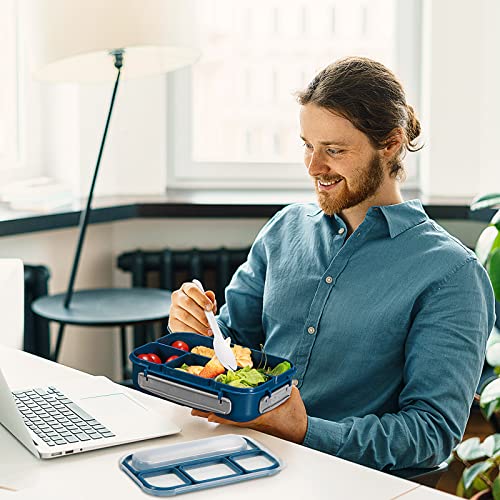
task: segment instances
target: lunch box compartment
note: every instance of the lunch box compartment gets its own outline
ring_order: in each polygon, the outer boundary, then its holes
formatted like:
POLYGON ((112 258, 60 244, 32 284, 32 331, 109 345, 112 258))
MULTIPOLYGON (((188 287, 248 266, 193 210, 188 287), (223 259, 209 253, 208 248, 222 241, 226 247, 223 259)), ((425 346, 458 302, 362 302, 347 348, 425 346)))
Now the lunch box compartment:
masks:
MULTIPOLYGON (((252 420, 282 403, 290 396, 292 387, 292 378, 297 370, 293 367, 281 375, 271 377, 265 382, 255 387, 245 388, 235 387, 177 369, 185 363, 190 366, 196 365, 204 366, 211 358, 173 348, 169 345, 178 340, 185 342, 191 349, 197 346, 213 347, 213 338, 189 332, 179 332, 168 335, 134 350, 130 356, 133 366, 133 379, 135 386, 143 391, 186 406, 215 413, 230 420, 242 422, 252 420), (137 354, 153 352, 163 360, 174 354, 180 357, 166 364, 155 364, 138 359, 137 354)), ((268 366, 273 368, 285 360, 279 357, 265 354, 260 351, 251 350, 251 356, 254 368, 268 366)))

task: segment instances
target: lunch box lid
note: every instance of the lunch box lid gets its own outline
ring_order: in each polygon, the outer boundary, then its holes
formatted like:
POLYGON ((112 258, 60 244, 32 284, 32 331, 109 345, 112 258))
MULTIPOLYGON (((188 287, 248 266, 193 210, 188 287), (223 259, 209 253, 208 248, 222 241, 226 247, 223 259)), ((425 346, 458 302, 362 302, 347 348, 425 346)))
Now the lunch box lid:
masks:
POLYGON ((146 493, 157 496, 170 496, 277 474, 284 466, 283 462, 270 451, 257 441, 246 436, 234 434, 229 434, 153 448, 144 449, 120 458, 119 467, 146 493))

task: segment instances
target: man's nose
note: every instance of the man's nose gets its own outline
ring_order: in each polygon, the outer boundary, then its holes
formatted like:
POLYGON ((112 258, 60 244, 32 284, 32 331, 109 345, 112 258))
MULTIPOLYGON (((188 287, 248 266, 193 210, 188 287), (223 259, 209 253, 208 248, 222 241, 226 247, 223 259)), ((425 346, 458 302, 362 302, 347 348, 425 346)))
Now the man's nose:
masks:
POLYGON ((306 165, 309 175, 313 177, 323 174, 328 173, 329 168, 324 159, 322 155, 318 152, 314 152, 306 158, 306 165))

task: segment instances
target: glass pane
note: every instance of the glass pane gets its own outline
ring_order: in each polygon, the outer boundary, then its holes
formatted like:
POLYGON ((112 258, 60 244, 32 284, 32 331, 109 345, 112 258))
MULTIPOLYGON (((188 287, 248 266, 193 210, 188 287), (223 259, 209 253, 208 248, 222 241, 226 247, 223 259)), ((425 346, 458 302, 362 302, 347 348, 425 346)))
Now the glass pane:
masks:
POLYGON ((192 92, 192 157, 195 162, 229 162, 298 163, 301 158, 301 143, 298 137, 298 107, 293 93, 307 85, 317 71, 338 58, 349 55, 363 55, 377 60, 395 70, 396 50, 396 0, 316 0, 312 3, 304 0, 197 0, 203 56, 200 62, 193 67, 192 92))

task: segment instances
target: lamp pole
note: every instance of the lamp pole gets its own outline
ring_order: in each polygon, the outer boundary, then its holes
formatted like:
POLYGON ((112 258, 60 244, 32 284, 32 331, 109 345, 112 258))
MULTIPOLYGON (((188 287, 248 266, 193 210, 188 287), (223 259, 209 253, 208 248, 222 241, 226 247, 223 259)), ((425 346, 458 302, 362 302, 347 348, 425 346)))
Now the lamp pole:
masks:
MULTIPOLYGON (((121 69, 123 65, 123 61, 124 49, 118 49, 110 52, 114 60, 114 65, 117 70, 117 74, 114 86, 109 109, 102 138, 95 168, 85 208, 81 213, 79 225, 79 235, 74 258, 72 266, 70 278, 64 300, 64 308, 69 309, 73 294, 74 284, 76 277, 82 249, 91 212, 91 205, 95 186, 110 122, 121 74, 121 69)), ((59 327, 56 345, 53 358, 57 360, 62 340, 65 324, 61 323, 59 327)))

